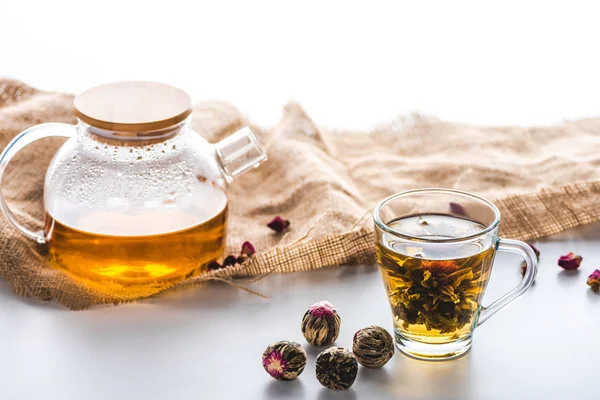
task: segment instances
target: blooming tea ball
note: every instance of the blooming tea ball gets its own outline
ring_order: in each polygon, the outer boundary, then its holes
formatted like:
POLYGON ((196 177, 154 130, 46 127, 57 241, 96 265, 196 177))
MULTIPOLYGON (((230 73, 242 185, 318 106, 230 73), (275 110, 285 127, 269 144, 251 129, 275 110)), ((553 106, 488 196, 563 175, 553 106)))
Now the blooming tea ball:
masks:
POLYGON ((379 368, 385 365, 391 358, 394 354, 395 350, 393 339, 389 332, 378 326, 369 326, 360 330, 354 335, 353 344, 353 352, 358 362, 362 365, 369 368, 379 368))
POLYGON ((322 385, 330 389, 337 390, 342 390, 350 388, 354 382, 358 371, 358 364, 356 358, 349 350, 336 347, 332 347, 323 351, 317 356, 316 365, 316 377, 322 385))
POLYGON ((332 304, 326 301, 322 301, 312 305, 305 313, 301 325, 301 329, 304 336, 309 343, 315 346, 322 346, 332 344, 338 338, 341 324, 341 319, 332 304))
POLYGON ((287 381, 293 380, 299 376, 305 368, 307 360, 306 353, 299 343, 286 341, 280 341, 270 344, 265 350, 262 356, 262 364, 265 370, 274 378, 278 380, 287 381))

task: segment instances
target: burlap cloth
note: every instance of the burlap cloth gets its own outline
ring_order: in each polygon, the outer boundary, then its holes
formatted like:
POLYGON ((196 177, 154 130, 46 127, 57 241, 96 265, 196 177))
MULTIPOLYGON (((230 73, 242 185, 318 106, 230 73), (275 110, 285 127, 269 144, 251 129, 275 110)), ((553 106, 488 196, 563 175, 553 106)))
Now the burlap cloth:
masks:
MULTIPOLYGON (((203 282, 208 278, 231 279, 277 272, 305 271, 328 266, 351 265, 372 262, 374 249, 370 211, 379 200, 393 193, 417 187, 446 187, 470 191, 494 200, 502 212, 501 232, 504 237, 531 240, 600 219, 600 119, 588 119, 547 127, 520 128, 516 127, 489 128, 450 123, 420 116, 399 119, 366 132, 335 131, 318 127, 297 104, 286 106, 282 121, 272 129, 253 128, 268 151, 269 161, 234 182, 228 192, 231 208, 227 251, 237 253, 243 241, 250 240, 259 252, 240 267, 232 267, 195 278, 185 284, 203 282), (291 230, 282 237, 264 226, 277 214, 291 221, 291 230)), ((2 216, 0 240, 0 274, 19 295, 56 300, 72 309, 86 308, 94 304, 134 301, 157 293, 151 292, 101 293, 48 266, 43 248, 22 236, 2 216)), ((39 91, 16 81, 0 79, 0 144, 2 148, 19 132, 38 123, 54 121, 74 123, 72 95, 39 91)), ((43 221, 42 188, 45 169, 62 140, 47 139, 31 145, 12 161, 4 180, 3 191, 16 215, 25 223, 41 228, 43 221)), ((223 103, 197 104, 193 116, 194 130, 214 142, 248 123, 235 108, 223 103)))

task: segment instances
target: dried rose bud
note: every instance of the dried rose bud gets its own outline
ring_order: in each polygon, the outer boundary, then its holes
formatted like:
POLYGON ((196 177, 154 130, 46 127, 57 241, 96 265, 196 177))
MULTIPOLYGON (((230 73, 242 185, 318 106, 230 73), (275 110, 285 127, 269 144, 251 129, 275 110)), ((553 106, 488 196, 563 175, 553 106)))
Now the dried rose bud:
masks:
POLYGON ((582 257, 571 252, 566 255, 561 256, 558 261, 558 265, 564 269, 567 270, 575 270, 580 266, 582 259, 582 257))
POLYGON ((529 243, 527 244, 531 247, 535 254, 538 260, 539 260, 540 255, 540 251, 537 248, 533 243, 529 243))
POLYGON ((466 215, 466 211, 463 205, 459 203, 451 202, 449 203, 450 211, 453 214, 461 215, 465 216, 466 215))
POLYGON ((221 269, 222 267, 222 265, 218 263, 219 262, 212 260, 214 261, 209 262, 208 267, 208 269, 209 271, 221 269))
POLYGON ((246 261, 247 257, 245 255, 242 255, 238 256, 236 260, 238 264, 242 264, 246 261))
POLYGON ((596 292, 600 292, 600 270, 596 269, 588 278, 587 281, 587 285, 589 285, 592 291, 596 292))
POLYGON ((223 267, 226 267, 235 265, 237 262, 237 257, 230 255, 225 258, 223 262, 223 267))
POLYGON ((249 257, 255 254, 256 252, 254 246, 249 242, 247 241, 243 243, 241 250, 241 254, 249 257))
POLYGON ((277 232, 280 233, 284 231, 289 227, 290 223, 288 220, 283 220, 280 216, 276 216, 272 221, 267 224, 268 227, 277 232))
MULTIPOLYGON (((531 243, 527 243, 532 249, 534 252, 536 256, 537 261, 539 262, 540 256, 540 252, 535 245, 531 243)), ((524 276, 527 268, 527 263, 523 261, 521 265, 521 270, 522 276, 524 276)))

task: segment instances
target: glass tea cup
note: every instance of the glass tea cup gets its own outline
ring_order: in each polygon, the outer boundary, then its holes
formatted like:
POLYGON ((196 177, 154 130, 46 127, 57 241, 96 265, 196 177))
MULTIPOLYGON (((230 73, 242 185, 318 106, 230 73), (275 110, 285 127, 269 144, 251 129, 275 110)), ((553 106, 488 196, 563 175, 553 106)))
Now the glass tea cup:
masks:
POLYGON ((526 292, 531 286, 537 272, 537 258, 530 246, 520 241, 498 238, 500 214, 496 206, 483 198, 464 192, 442 189, 419 189, 396 194, 382 201, 374 211, 377 257, 393 315, 396 346, 404 353, 415 358, 429 360, 445 360, 461 356, 471 348, 473 330, 499 310, 526 292), (491 272, 497 250, 519 254, 526 262, 525 273, 519 285, 486 308, 481 303, 491 272))

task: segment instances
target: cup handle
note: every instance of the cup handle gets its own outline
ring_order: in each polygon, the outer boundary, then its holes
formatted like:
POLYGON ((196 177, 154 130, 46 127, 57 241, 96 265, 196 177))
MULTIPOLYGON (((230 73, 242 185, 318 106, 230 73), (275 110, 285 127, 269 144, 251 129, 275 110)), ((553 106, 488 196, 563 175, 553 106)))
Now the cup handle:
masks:
POLYGON ((18 229, 25 236, 41 244, 45 242, 45 236, 43 231, 34 232, 18 222, 15 216, 9 208, 6 202, 1 190, 4 173, 10 161, 14 156, 18 152, 29 144, 42 138, 57 136, 71 138, 76 135, 76 126, 63 123, 45 123, 34 126, 23 131, 11 140, 0 155, 0 209, 12 225, 18 229))
POLYGON ((530 288, 534 281, 538 268, 536 255, 529 245, 520 241, 505 239, 499 239, 498 251, 502 251, 519 254, 526 262, 526 271, 519 285, 510 291, 487 307, 482 307, 479 314, 477 326, 482 324, 498 311, 525 293, 530 288))

